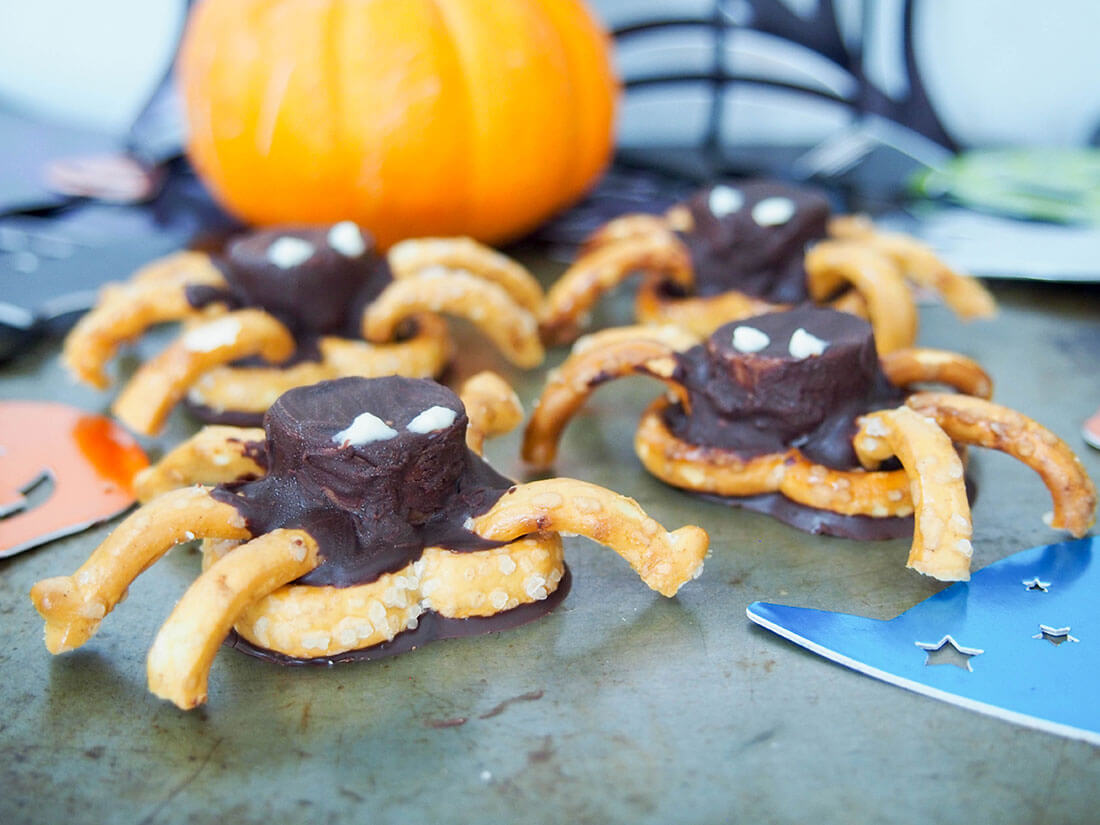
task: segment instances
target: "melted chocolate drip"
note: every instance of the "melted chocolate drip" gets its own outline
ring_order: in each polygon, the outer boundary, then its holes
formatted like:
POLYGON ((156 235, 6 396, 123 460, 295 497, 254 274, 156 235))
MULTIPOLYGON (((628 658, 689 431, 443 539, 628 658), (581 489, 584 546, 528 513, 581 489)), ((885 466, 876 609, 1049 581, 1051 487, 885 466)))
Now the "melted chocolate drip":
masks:
POLYGON ((803 258, 807 245, 825 237, 830 211, 828 201, 817 192, 770 181, 750 181, 720 186, 730 192, 729 199, 741 198, 739 208, 716 215, 711 208, 711 195, 718 187, 707 188, 697 193, 686 202, 694 223, 693 230, 680 236, 691 254, 695 277, 696 294, 708 297, 735 289, 772 302, 799 303, 808 299, 803 258), (753 216, 754 206, 772 197, 791 201, 793 211, 789 219, 775 225, 761 225, 753 216))
POLYGON ((873 517, 858 515, 847 515, 806 506, 791 500, 779 493, 768 493, 759 495, 740 497, 699 494, 703 499, 768 515, 783 523, 813 535, 825 535, 865 541, 885 540, 912 536, 914 525, 914 516, 898 517, 873 517))
POLYGON ((804 305, 790 311, 759 316, 722 326, 703 344, 680 354, 678 376, 692 399, 690 416, 677 404, 666 409, 665 420, 672 433, 689 443, 718 447, 748 458, 798 447, 810 460, 839 470, 859 467, 852 445, 857 417, 873 410, 896 407, 904 398, 904 392, 890 384, 881 370, 869 324, 853 315, 804 305), (789 350, 792 335, 800 329, 827 343, 822 354, 803 358, 792 357, 789 350), (746 326, 767 336, 768 345, 756 352, 741 352, 733 345, 734 330, 746 326))
POLYGON ((410 651, 432 641, 478 635, 512 629, 540 618, 553 610, 565 599, 571 587, 571 573, 566 569, 556 589, 543 600, 524 604, 490 616, 461 619, 452 619, 430 611, 420 616, 417 628, 399 633, 393 640, 376 645, 329 656, 306 659, 288 656, 253 644, 232 630, 224 643, 244 653, 266 661, 292 666, 311 665, 327 666, 358 661, 371 661, 410 651))
POLYGON ((465 446, 466 414, 456 394, 432 381, 394 376, 374 379, 346 378, 288 391, 269 410, 264 418, 267 475, 261 479, 216 487, 211 495, 234 506, 244 517, 251 533, 259 535, 281 527, 302 528, 318 542, 323 563, 297 581, 302 584, 344 587, 374 581, 382 574, 398 570, 419 558, 425 546, 443 546, 460 553, 505 545, 483 539, 462 526, 469 517, 486 511, 513 485, 465 446), (408 424, 420 413, 435 406, 451 411, 454 417, 447 425, 423 434, 408 429, 408 424), (387 428, 362 437, 350 436, 339 443, 333 440, 365 412, 377 417, 387 428))
MULTIPOLYGON (((252 232, 232 241, 224 255, 215 261, 227 282, 227 288, 203 286, 188 287, 186 294, 191 305, 199 308, 220 300, 232 308, 260 307, 284 323, 304 346, 322 334, 358 338, 362 310, 392 281, 392 274, 384 257, 377 254, 369 234, 360 231, 366 248, 360 255, 348 256, 329 245, 327 228, 283 227, 252 232), (292 239, 309 245, 313 253, 301 263, 283 268, 273 260, 272 245, 284 239, 292 239)), ((316 357, 315 349, 296 355, 297 361, 316 357)))

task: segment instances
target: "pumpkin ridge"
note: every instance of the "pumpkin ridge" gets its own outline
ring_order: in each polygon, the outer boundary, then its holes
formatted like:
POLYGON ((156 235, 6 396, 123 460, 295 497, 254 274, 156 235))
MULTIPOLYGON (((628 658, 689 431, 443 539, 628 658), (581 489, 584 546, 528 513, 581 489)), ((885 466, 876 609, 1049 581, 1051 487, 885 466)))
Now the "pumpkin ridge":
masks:
MULTIPOLYGON (((434 9, 446 36, 444 40, 451 52, 460 78, 458 85, 462 90, 464 103, 463 107, 466 112, 464 142, 468 148, 472 149, 471 137, 476 129, 477 113, 473 104, 473 96, 470 89, 470 80, 464 55, 458 44, 456 37, 456 29, 450 17, 450 10, 446 4, 446 0, 428 0, 429 6, 434 9)), ((462 199, 468 210, 480 209, 474 201, 474 190, 477 184, 472 178, 474 171, 473 164, 466 164, 462 167, 461 176, 463 182, 462 191, 462 199)))
MULTIPOLYGON (((330 136, 332 151, 338 153, 343 151, 347 126, 346 113, 343 105, 344 87, 342 73, 343 60, 342 51, 342 41, 338 36, 345 17, 343 13, 345 0, 329 0, 329 10, 326 18, 325 39, 331 46, 325 50, 323 74, 326 80, 326 92, 330 105, 330 136)), ((337 216, 342 219, 352 216, 353 212, 343 188, 339 185, 341 176, 338 166, 331 167, 326 170, 326 179, 332 176, 332 191, 342 193, 337 216)))

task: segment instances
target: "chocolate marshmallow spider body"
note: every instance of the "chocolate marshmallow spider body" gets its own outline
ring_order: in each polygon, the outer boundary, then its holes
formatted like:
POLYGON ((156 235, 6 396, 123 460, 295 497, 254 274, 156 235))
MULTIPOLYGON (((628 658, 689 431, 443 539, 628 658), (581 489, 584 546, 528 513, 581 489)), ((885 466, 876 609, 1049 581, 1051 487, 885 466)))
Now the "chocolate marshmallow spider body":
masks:
POLYGON ((220 257, 187 251, 150 263, 125 283, 106 285, 95 307, 76 325, 64 343, 63 360, 78 378, 103 389, 108 383, 104 368, 121 344, 139 337, 151 324, 182 320, 186 333, 137 371, 112 406, 116 415, 133 429, 148 434, 158 431, 174 405, 183 399, 205 421, 255 426, 277 397, 291 388, 347 376, 369 377, 398 374, 424 378, 440 374, 450 359, 453 345, 440 312, 466 317, 497 345, 506 358, 525 368, 542 362, 535 315, 543 296, 538 282, 519 264, 467 238, 408 240, 380 255, 369 234, 350 222, 322 228, 292 227, 254 231, 232 241, 220 257))
POLYGON ((773 515, 803 530, 868 539, 914 535, 909 566, 944 579, 968 577, 971 526, 961 458, 951 442, 991 447, 1010 453, 1041 475, 1055 503, 1053 524, 1081 535, 1093 521, 1096 492, 1077 458, 1059 438, 1019 413, 988 402, 993 385, 976 361, 942 350, 908 349, 877 356, 871 326, 853 315, 806 305, 797 308, 726 324, 701 342, 677 326, 642 326, 602 331, 581 339, 544 389, 524 435, 523 456, 530 463, 545 467, 553 462, 562 430, 596 386, 617 377, 640 374, 663 380, 671 392, 649 406, 635 435, 635 451, 648 471, 673 486, 773 515), (913 392, 914 384, 944 384, 957 393, 913 392))
POLYGON ((467 415, 458 396, 440 384, 394 376, 370 380, 347 378, 288 392, 265 414, 266 439, 261 460, 268 470, 263 477, 216 487, 210 495, 240 511, 250 532, 257 535, 288 527, 304 529, 316 539, 322 563, 295 582, 316 586, 346 587, 376 580, 382 574, 395 572, 418 560, 425 547, 439 545, 456 552, 483 550, 504 544, 483 539, 462 526, 468 518, 485 512, 513 485, 466 446, 467 415))
POLYGON ((882 370, 869 325, 854 316, 806 307, 722 326, 703 343, 678 355, 678 372, 690 397, 690 414, 682 405, 670 406, 664 416, 673 433, 691 443, 729 449, 747 459, 797 446, 812 461, 841 470, 859 466, 851 441, 856 431, 856 418, 871 410, 897 406, 904 398, 904 392, 890 384, 882 370))
POLYGON ((32 589, 32 599, 46 620, 47 647, 55 654, 84 644, 137 575, 177 542, 203 538, 204 569, 163 626, 149 655, 149 689, 185 708, 205 700, 207 674, 218 644, 229 634, 236 648, 283 663, 332 663, 387 655, 439 638, 505 629, 541 616, 564 598, 569 583, 559 533, 565 531, 594 538, 622 555, 650 587, 669 597, 701 570, 707 534, 690 525, 668 533, 633 501, 592 484, 556 478, 516 486, 490 468, 477 453, 483 437, 508 430, 522 417, 513 393, 499 378, 483 373, 463 385, 464 400, 432 381, 398 377, 341 379, 289 391, 268 410, 263 431, 211 426, 177 448, 134 481, 140 495, 155 496, 120 525, 73 576, 43 580, 32 589), (186 485, 221 480, 214 488, 186 485))
POLYGON ((690 225, 676 233, 690 252, 697 296, 711 296, 734 290, 771 302, 795 304, 808 300, 804 255, 810 244, 826 238, 830 207, 824 196, 813 190, 798 188, 772 181, 748 181, 735 186, 722 184, 699 191, 683 204, 690 217, 690 225))
POLYGON ((869 318, 880 354, 913 345, 917 330, 916 309, 907 280, 939 292, 955 312, 965 318, 988 316, 996 309, 991 296, 977 281, 950 269, 927 248, 908 236, 878 232, 865 218, 831 217, 828 201, 818 192, 768 180, 712 185, 662 215, 626 215, 610 222, 590 238, 575 262, 549 291, 541 321, 545 338, 564 342, 574 337, 583 317, 599 297, 636 271, 643 275, 636 297, 635 314, 640 323, 674 323, 703 337, 728 322, 780 310, 810 300, 869 318))
POLYGON ((351 224, 338 224, 329 229, 295 226, 258 230, 230 241, 223 254, 212 261, 226 281, 222 286, 199 285, 187 286, 185 293, 188 301, 197 311, 219 302, 232 309, 251 307, 263 309, 294 333, 299 347, 294 360, 319 358, 316 342, 321 335, 336 335, 349 338, 358 336, 362 312, 394 279, 387 260, 374 248, 372 239, 351 224))
MULTIPOLYGON (((718 448, 746 461, 769 454, 781 454, 794 448, 815 465, 849 472, 860 467, 852 442, 859 417, 874 410, 896 407, 904 401, 905 392, 890 383, 880 366, 869 324, 854 316, 803 306, 785 313, 767 315, 721 327, 703 343, 679 354, 678 374, 688 392, 690 403, 670 405, 661 412, 665 425, 676 438, 702 448, 718 448)), ((874 519, 858 514, 845 514, 804 506, 775 492, 749 496, 713 497, 730 504, 764 512, 805 531, 861 539, 885 539, 911 534, 912 518, 908 515, 874 519)))

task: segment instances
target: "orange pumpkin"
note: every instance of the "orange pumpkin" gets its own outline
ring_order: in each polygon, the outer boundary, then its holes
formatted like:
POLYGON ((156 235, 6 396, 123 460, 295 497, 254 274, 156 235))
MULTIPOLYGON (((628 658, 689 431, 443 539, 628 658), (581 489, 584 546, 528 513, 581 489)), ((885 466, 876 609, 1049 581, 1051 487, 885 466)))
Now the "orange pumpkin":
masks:
POLYGON ((322 223, 351 219, 371 229, 385 247, 404 237, 467 234, 491 242, 518 236, 580 196, 605 166, 611 152, 614 106, 618 88, 610 64, 609 40, 580 0, 203 0, 194 10, 180 51, 180 77, 190 133, 189 156, 198 171, 224 206, 251 224, 322 223))

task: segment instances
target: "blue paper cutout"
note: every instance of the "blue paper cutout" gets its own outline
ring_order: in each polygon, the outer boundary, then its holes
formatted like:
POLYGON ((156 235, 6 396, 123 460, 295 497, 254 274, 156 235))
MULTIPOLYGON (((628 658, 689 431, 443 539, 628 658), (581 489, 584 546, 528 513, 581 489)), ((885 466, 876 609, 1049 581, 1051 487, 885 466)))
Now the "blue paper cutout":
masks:
POLYGON ((757 602, 746 608, 750 620, 827 658, 893 684, 990 715, 1057 734, 1100 744, 1100 702, 1095 701, 1100 665, 1100 564, 1093 564, 1100 539, 1093 537, 1024 550, 974 573, 970 581, 956 583, 891 620, 884 621, 840 613, 757 602), (955 667, 927 666, 927 657, 949 643, 966 664, 955 667))

